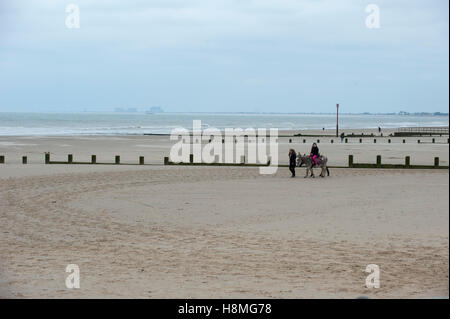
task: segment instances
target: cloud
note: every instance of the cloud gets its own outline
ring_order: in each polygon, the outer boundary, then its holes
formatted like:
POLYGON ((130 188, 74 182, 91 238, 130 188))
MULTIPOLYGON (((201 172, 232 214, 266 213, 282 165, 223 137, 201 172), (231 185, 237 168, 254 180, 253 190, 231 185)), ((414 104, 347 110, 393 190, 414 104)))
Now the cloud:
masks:
MULTIPOLYGON (((299 102, 319 105, 333 99, 360 101, 376 90, 386 104, 390 99, 410 102, 420 108, 418 101, 438 95, 443 108, 448 106, 448 89, 443 89, 448 82, 448 2, 439 0, 424 1, 420 0, 404 1, 380 0, 376 1, 332 0, 118 0, 8 0, 0 2, 0 70, 5 78, 0 83, 11 91, 2 98, 9 103, 20 103, 13 93, 28 85, 42 86, 45 93, 35 95, 37 100, 55 102, 46 95, 62 96, 73 88, 84 94, 77 102, 100 104, 126 98, 124 91, 133 93, 128 98, 142 104, 150 98, 160 101, 169 100, 180 111, 184 103, 201 105, 205 108, 212 104, 222 106, 240 99, 223 93, 223 89, 233 91, 243 102, 235 107, 240 108, 253 103, 272 105, 281 101, 288 107, 295 107, 299 102), (381 28, 372 30, 365 27, 365 8, 370 2, 380 6, 381 28), (78 4, 80 8, 81 29, 67 29, 65 6, 70 3, 78 4), (408 88, 428 88, 420 97, 408 92, 408 88), (181 92, 179 98, 171 96, 173 91, 181 92), (92 92, 95 85, 103 94, 92 92), (198 98, 198 103, 186 102, 198 98), (399 87, 397 94, 392 87, 399 87)), ((368 108, 379 107, 374 101, 368 108)))
POLYGON ((445 17, 441 17, 444 4, 439 5, 434 1, 430 1, 432 10, 421 10, 423 6, 420 1, 404 1, 402 5, 394 4, 390 1, 377 1, 381 9, 382 28, 378 30, 368 30, 364 23, 366 15, 364 1, 308 0, 304 1, 288 0, 233 0, 189 0, 143 1, 139 0, 121 1, 93 1, 81 0, 65 1, 55 0, 33 1, 8 1, 10 8, 8 16, 14 15, 14 19, 9 19, 8 31, 4 36, 2 43, 11 46, 44 48, 61 43, 68 45, 74 41, 83 46, 100 46, 115 45, 119 41, 129 48, 194 47, 203 46, 205 41, 219 41, 229 45, 235 43, 242 45, 246 40, 299 39, 306 45, 322 47, 332 45, 343 47, 369 46, 374 47, 384 45, 397 46, 407 44, 413 45, 420 41, 429 46, 444 47, 448 37, 448 28, 445 28, 445 17), (81 29, 75 31, 65 28, 65 5, 72 2, 79 5, 81 12, 81 29))

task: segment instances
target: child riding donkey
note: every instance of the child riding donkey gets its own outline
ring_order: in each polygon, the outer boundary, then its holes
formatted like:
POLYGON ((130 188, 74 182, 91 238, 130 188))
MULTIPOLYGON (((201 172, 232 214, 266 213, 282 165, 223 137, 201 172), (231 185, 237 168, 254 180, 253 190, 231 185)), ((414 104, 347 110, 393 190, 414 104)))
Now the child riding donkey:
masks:
POLYGON ((319 166, 319 163, 317 161, 319 157, 320 159, 319 149, 316 143, 313 143, 310 154, 310 158, 311 157, 313 161, 316 166, 319 166))
POLYGON ((299 152, 297 155, 297 166, 300 167, 304 164, 306 168, 306 173, 305 178, 311 173, 311 177, 314 177, 313 167, 317 167, 321 168, 321 172, 320 176, 323 177, 325 176, 325 172, 329 177, 329 170, 327 166, 327 158, 324 156, 319 154, 319 149, 316 143, 313 143, 309 157, 305 154, 302 156, 299 152))

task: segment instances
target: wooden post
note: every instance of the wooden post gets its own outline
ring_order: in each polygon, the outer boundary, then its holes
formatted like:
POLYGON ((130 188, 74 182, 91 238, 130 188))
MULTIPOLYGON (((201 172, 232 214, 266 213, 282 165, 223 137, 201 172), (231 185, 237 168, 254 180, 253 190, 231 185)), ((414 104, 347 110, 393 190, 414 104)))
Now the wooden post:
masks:
POLYGON ((338 117, 339 108, 339 104, 336 104, 336 111, 337 109, 336 114, 336 137, 340 136, 339 135, 338 122, 339 116, 338 117))
POLYGON ((353 167, 353 155, 349 155, 348 158, 348 167, 353 167))
POLYGON ((434 165, 435 167, 439 167, 439 157, 435 157, 434 160, 434 165))
POLYGON ((360 138, 359 141, 359 143, 362 143, 362 138, 360 138))
POLYGON ((391 143, 391 139, 388 139, 388 143, 391 143))
POLYGON ((68 154, 68 164, 72 164, 73 162, 73 154, 68 154))
POLYGON ((306 139, 303 139, 303 143, 306 143, 306 139))
POLYGON ((292 143, 292 139, 289 139, 289 143, 292 143))
POLYGON ((345 143, 348 143, 348 138, 345 138, 345 143))
POLYGON ((164 157, 164 165, 168 165, 169 163, 169 157, 164 157))
POLYGON ((318 138, 317 143, 320 143, 320 140, 318 138))
POLYGON ((331 144, 335 143, 334 142, 333 138, 332 140, 331 138, 331 144))
POLYGON ((192 163, 190 164, 194 163, 194 158, 193 154, 190 154, 189 161, 189 163, 192 163))
POLYGON ((376 162, 377 166, 381 166, 381 155, 377 155, 376 162))
POLYGON ((410 156, 406 156, 405 159, 405 167, 409 167, 410 165, 410 156))
POLYGON ((403 144, 407 143, 406 142, 405 138, 404 140, 403 138, 403 144))
POLYGON ((23 156, 22 158, 22 162, 23 164, 27 164, 27 156, 23 156))
POLYGON ((145 162, 144 157, 145 156, 140 156, 139 159, 139 163, 140 165, 144 165, 145 162))
POLYGON ((374 143, 376 143, 376 139, 374 139, 374 143))
POLYGON ((0 158, 0 164, 4 164, 5 162, 5 156, 1 155, 0 158))
POLYGON ((45 164, 50 164, 50 153, 45 153, 45 164))
POLYGON ((432 143, 435 143, 435 138, 433 138, 432 141, 432 143))
POLYGON ((115 157, 115 164, 120 164, 120 157, 121 156, 117 155, 115 157))
POLYGON ((91 164, 96 164, 96 155, 91 155, 91 164))
POLYGON ((417 141, 419 145, 421 143, 419 139, 418 141, 417 141))

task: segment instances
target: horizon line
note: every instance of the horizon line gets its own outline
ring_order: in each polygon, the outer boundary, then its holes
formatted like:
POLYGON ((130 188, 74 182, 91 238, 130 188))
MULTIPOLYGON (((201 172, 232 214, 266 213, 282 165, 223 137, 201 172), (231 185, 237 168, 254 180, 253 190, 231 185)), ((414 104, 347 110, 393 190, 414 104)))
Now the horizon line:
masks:
MULTIPOLYGON (((131 111, 129 112, 125 111, 121 112, 112 110, 106 111, 99 110, 95 111, 88 111, 84 110, 82 111, 0 111, 0 113, 24 114, 28 113, 35 114, 43 113, 44 114, 84 114, 88 113, 113 114, 156 115, 161 114, 251 114, 258 115, 256 114, 290 115, 294 114, 303 115, 336 115, 336 112, 259 112, 245 111, 237 112, 229 111, 225 112, 215 111, 167 111, 150 113, 147 111, 131 111)), ((438 111, 432 112, 419 111, 419 112, 398 111, 396 112, 378 112, 374 113, 370 112, 339 112, 340 115, 400 115, 404 116, 413 115, 448 116, 450 115, 447 113, 438 111)))

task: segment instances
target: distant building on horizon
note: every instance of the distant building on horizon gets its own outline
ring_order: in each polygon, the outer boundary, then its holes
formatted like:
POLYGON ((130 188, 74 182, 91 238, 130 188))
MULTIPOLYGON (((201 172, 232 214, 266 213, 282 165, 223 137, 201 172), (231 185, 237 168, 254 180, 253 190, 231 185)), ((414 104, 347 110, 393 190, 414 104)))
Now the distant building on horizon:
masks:
POLYGON ((399 113, 398 111, 398 115, 406 115, 423 116, 446 116, 450 115, 448 113, 438 112, 416 112, 412 113, 404 111, 400 111, 399 113))
POLYGON ((152 107, 151 107, 149 111, 146 112, 147 114, 162 113, 165 111, 160 107, 158 106, 154 106, 152 107))

